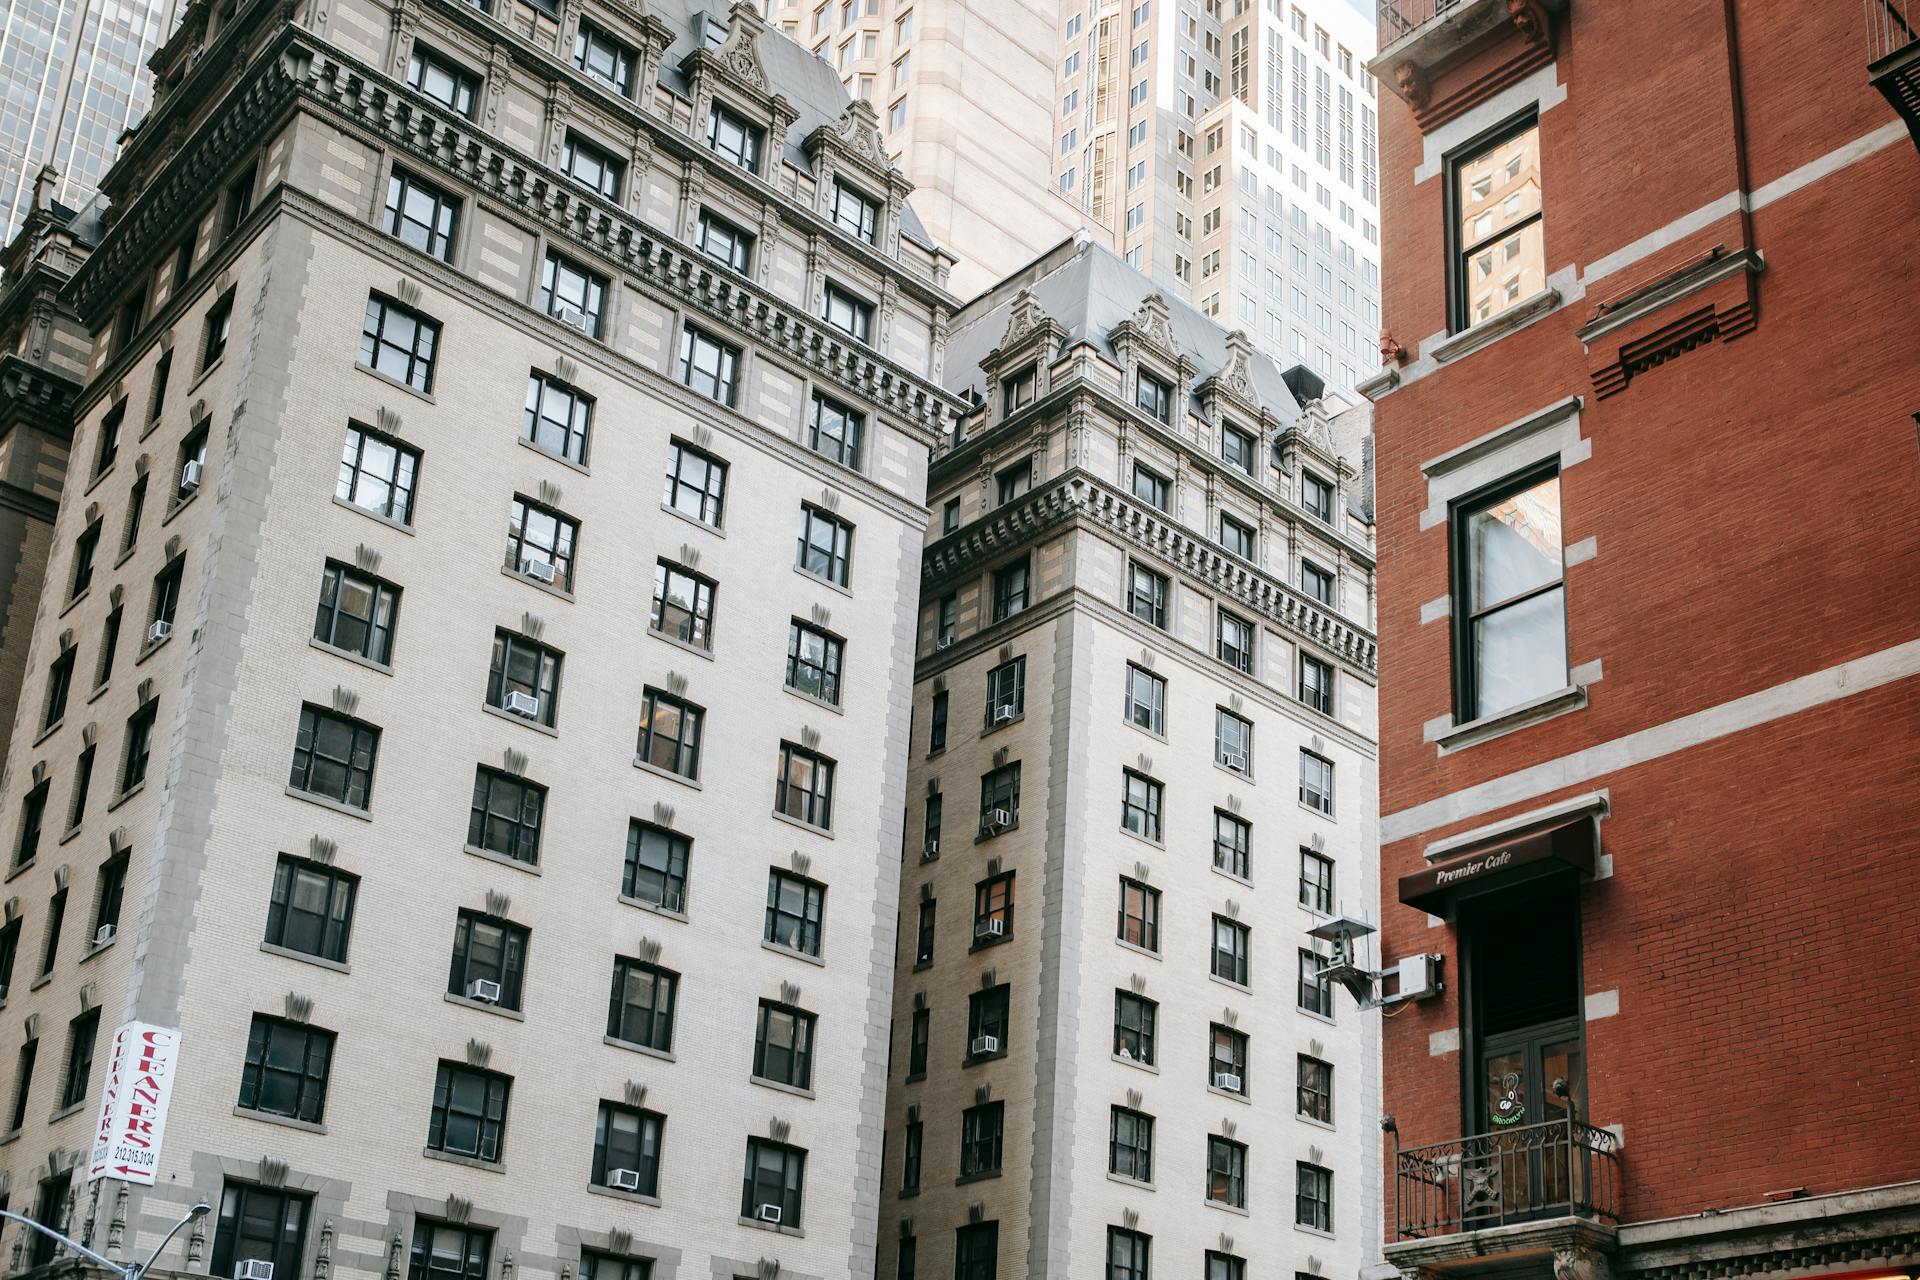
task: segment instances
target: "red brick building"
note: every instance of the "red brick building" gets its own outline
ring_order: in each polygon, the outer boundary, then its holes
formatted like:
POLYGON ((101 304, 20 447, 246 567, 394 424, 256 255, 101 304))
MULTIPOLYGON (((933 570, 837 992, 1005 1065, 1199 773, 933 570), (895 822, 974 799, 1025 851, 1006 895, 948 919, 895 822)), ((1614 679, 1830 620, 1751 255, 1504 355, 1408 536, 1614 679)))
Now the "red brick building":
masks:
POLYGON ((1686 1280, 1914 1274, 1920 1255, 1920 351, 1920 131, 1920 51, 1901 0, 1857 0, 1707 0, 1663 5, 1584 0, 1384 0, 1381 37, 1386 369, 1363 389, 1376 403, 1382 731, 1382 913, 1375 963, 1439 956, 1437 994, 1389 1001, 1385 1023, 1386 1258, 1405 1277, 1540 1275, 1686 1280))

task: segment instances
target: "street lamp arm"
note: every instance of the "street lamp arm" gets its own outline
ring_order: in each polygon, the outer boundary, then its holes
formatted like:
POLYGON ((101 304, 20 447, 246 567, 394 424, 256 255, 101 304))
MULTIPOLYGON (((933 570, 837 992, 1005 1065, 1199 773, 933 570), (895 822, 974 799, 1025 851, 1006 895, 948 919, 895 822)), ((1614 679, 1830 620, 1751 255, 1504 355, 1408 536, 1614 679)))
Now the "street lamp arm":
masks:
POLYGON ((210 1205, 205 1202, 196 1202, 189 1210, 185 1217, 176 1222, 145 1262, 122 1270, 125 1280, 139 1280, 155 1263, 166 1247, 183 1226, 206 1215, 210 1210, 210 1205))
POLYGON ((117 1275, 124 1277, 132 1275, 130 1269, 108 1259, 61 1233, 25 1215, 0 1209, 0 1219, 18 1222, 53 1239, 117 1275))

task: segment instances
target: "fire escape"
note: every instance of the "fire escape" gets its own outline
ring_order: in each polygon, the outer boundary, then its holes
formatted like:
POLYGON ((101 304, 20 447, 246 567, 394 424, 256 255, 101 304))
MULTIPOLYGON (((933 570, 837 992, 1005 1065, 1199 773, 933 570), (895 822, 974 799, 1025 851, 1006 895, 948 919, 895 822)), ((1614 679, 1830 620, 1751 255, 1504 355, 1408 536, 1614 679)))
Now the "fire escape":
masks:
POLYGON ((1916 144, 1920 147, 1920 40, 1908 11, 1908 0, 1865 0, 1868 72, 1870 82, 1881 91, 1904 121, 1916 144))

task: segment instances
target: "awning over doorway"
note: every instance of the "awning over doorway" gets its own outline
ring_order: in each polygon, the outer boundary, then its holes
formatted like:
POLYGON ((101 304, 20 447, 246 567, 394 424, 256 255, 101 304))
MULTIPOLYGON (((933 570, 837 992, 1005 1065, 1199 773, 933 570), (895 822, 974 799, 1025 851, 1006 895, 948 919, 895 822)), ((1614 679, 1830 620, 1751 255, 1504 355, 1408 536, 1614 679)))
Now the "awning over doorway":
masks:
POLYGON ((1453 903, 1460 897, 1485 893, 1537 877, 1559 863, 1590 877, 1596 869, 1598 856, 1597 822, 1592 812, 1580 812, 1542 825, 1491 835, 1485 841, 1454 852, 1421 871, 1400 878, 1399 901, 1437 916, 1450 916, 1453 903))

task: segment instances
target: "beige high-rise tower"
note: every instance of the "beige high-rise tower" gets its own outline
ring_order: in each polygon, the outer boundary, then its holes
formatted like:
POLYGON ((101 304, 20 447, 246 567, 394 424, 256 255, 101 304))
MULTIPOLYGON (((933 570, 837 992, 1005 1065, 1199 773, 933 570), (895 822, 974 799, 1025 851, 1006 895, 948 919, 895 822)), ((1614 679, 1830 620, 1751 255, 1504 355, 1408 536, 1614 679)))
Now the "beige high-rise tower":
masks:
MULTIPOLYGON (((26 656, 25 686, 0 793, 6 884, 0 930, 0 1197, 119 1259, 140 1259, 196 1199, 214 1208, 161 1256, 163 1271, 259 1280, 697 1280, 872 1276, 911 675, 928 453, 959 406, 937 383, 954 298, 866 105, 747 6, 524 0, 195 3, 155 64, 158 103, 105 182, 111 206, 63 296, 91 333, 70 422, 77 466, 52 527, 53 550, 26 656), (153 1188, 86 1178, 113 1029, 135 1019, 180 1031, 179 1067, 153 1188)), ((10 1270, 79 1263, 10 1226, 10 1270)))

